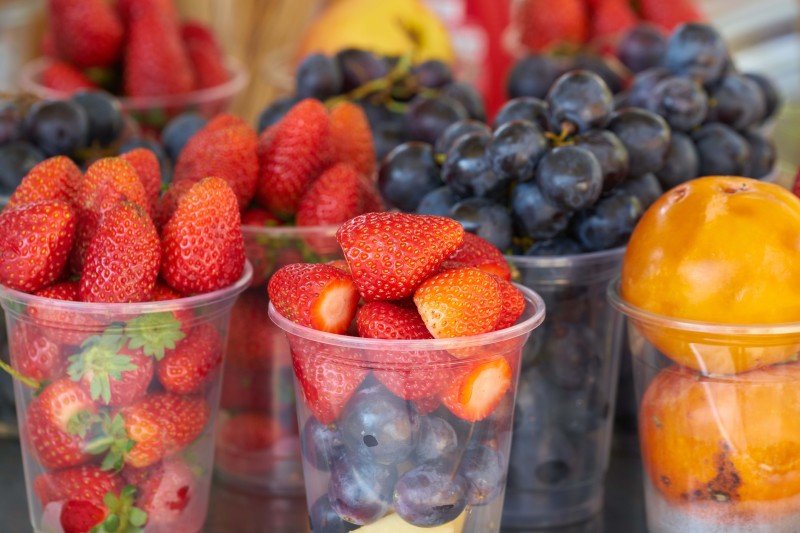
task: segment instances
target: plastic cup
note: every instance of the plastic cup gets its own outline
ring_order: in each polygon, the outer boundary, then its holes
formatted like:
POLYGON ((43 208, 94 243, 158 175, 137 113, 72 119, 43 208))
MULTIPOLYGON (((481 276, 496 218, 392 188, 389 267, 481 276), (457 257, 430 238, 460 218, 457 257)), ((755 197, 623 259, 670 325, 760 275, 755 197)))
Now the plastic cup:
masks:
POLYGON ((654 314, 631 305, 621 298, 618 280, 608 286, 609 301, 627 317, 639 413, 639 435, 644 471, 644 489, 648 529, 653 533, 788 533, 797 531, 800 520, 800 365, 797 360, 800 323, 765 325, 735 325, 678 320, 654 314), (741 373, 708 375, 673 362, 670 357, 680 359, 679 354, 662 352, 650 339, 662 343, 670 337, 676 341, 668 347, 681 346, 700 360, 711 353, 717 362, 726 351, 733 360, 778 350, 795 353, 784 362, 741 373))
POLYGON ((523 353, 505 507, 503 513, 503 528, 524 529, 550 527, 587 520, 601 511, 604 497, 604 481, 609 462, 621 350, 623 317, 607 303, 605 293, 608 282, 619 273, 625 248, 568 256, 543 257, 507 256, 508 260, 519 273, 519 282, 540 294, 546 303, 547 317, 543 325, 534 332, 523 353))
POLYGON ((223 382, 220 418, 218 426, 215 465, 218 477, 223 481, 243 489, 274 494, 299 495, 303 493, 303 481, 292 374, 292 365, 289 347, 284 334, 267 316, 268 298, 266 286, 271 275, 283 265, 300 262, 325 262, 343 256, 335 237, 338 226, 293 227, 289 226, 269 227, 243 226, 246 254, 254 269, 253 282, 234 304, 223 382))
POLYGON ((114 509, 120 522, 142 527, 142 532, 197 532, 204 526, 213 469, 214 436, 228 323, 233 302, 249 283, 252 271, 248 263, 240 280, 223 290, 177 300, 130 304, 105 304, 63 301, 34 296, 0 286, 0 302, 5 309, 12 367, 30 383, 15 380, 15 395, 30 516, 34 531, 51 533, 72 530, 79 517, 113 520, 108 511, 114 509))
POLYGON ((18 90, 17 80, 23 65, 35 56, 39 43, 39 33, 37 27, 44 15, 44 0, 5 0, 0 3, 0 60, 0 90, 9 92, 18 90))
POLYGON ((427 527, 440 527, 435 532, 462 533, 490 533, 499 531, 511 437, 514 399, 522 349, 530 334, 544 319, 544 303, 536 293, 521 286, 527 307, 516 325, 503 330, 465 338, 425 340, 380 340, 330 334, 303 327, 285 319, 270 305, 269 316, 286 334, 292 351, 306 493, 312 532, 350 530, 369 532, 428 531, 427 527), (471 394, 490 394, 494 401, 482 403, 483 396, 463 395, 468 376, 476 376, 471 394), (467 411, 459 411, 464 404, 471 406, 467 411), (477 410, 474 399, 483 407, 477 410))

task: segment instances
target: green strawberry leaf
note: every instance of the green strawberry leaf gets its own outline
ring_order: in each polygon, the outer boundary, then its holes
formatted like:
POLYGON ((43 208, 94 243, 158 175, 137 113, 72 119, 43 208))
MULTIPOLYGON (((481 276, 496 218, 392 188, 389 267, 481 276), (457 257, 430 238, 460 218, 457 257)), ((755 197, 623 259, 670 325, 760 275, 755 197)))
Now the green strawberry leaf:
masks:
POLYGON ((131 525, 138 527, 143 527, 147 521, 148 516, 146 512, 138 508, 135 507, 131 509, 129 520, 131 525))
POLYGON ((171 350, 175 348, 177 342, 183 339, 186 335, 182 329, 183 324, 175 316, 173 312, 161 312, 142 315, 129 322, 125 328, 125 333, 129 339, 128 347, 133 350, 141 348, 145 355, 153 357, 157 360, 162 360, 167 349, 171 350))
POLYGON ((108 328, 100 335, 92 336, 81 345, 81 351, 67 359, 70 363, 67 373, 73 381, 80 381, 85 377, 89 377, 90 387, 90 394, 93 400, 100 398, 107 404, 111 402, 111 388, 110 379, 121 382, 123 372, 134 371, 138 368, 132 361, 130 356, 118 353, 123 347, 124 339, 122 326, 114 326, 108 328))
POLYGON ((67 423, 67 430, 70 434, 85 438, 90 428, 99 420, 96 414, 88 410, 83 410, 71 416, 67 423))

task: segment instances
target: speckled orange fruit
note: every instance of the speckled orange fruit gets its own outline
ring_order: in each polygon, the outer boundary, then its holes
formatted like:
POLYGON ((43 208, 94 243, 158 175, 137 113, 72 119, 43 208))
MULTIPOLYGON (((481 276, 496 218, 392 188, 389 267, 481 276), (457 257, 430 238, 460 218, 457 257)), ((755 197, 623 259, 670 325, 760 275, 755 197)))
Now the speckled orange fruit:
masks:
POLYGON ((723 378, 700 377, 696 372, 676 366, 663 369, 650 384, 643 397, 640 412, 640 439, 645 468, 651 483, 673 505, 686 505, 686 509, 738 519, 755 517, 761 514, 777 516, 800 511, 800 364, 773 365, 745 374, 723 378))
MULTIPOLYGON (((659 315, 680 319, 721 324, 780 324, 800 321, 800 199, 777 185, 740 177, 707 177, 690 181, 668 191, 647 210, 634 231, 625 254, 622 270, 621 295, 630 304, 659 315)), ((779 341, 693 334, 636 323, 645 337, 674 361, 707 373, 736 373, 787 360, 800 350, 800 335, 788 336, 779 341)))

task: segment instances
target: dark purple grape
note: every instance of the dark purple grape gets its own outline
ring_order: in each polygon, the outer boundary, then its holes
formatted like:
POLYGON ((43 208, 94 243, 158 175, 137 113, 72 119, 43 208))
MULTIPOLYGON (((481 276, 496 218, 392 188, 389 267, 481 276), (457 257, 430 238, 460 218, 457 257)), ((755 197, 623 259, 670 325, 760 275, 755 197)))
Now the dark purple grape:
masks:
POLYGON ((545 153, 548 145, 546 137, 534 122, 520 120, 516 120, 505 123, 494 132, 487 148, 487 154, 492 170, 502 180, 511 180, 528 181, 533 179, 535 169, 540 157, 545 153))
POLYGON ((607 193, 619 185, 626 179, 629 169, 629 159, 627 151, 624 145, 612 132, 605 130, 591 130, 576 138, 575 146, 588 150, 595 156, 600 165, 602 172, 602 193, 607 193))
POLYGON ((406 110, 405 119, 406 132, 409 139, 421 141, 433 144, 452 123, 468 118, 468 113, 461 103, 450 97, 441 96, 434 98, 426 98, 418 97, 411 102, 406 110))
POLYGON ((415 449, 419 435, 420 417, 410 404, 392 394, 381 385, 378 384, 359 389, 348 402, 341 416, 340 429, 345 446, 354 454, 366 460, 385 465, 394 465, 405 461, 415 449))
POLYGON ((569 222, 570 212, 553 204, 544 196, 538 186, 532 182, 517 184, 512 193, 511 204, 511 215, 514 228, 519 236, 534 239, 546 239, 554 237, 565 230, 569 222))
POLYGON ((24 141, 13 141, 13 142, 0 146, 0 195, 10 196, 14 191, 22 180, 34 166, 45 159, 44 155, 35 147, 29 143, 24 141))
POLYGON ((482 96, 478 92, 472 85, 462 82, 454 82, 444 87, 441 94, 448 97, 452 98, 462 104, 471 119, 482 121, 486 122, 486 111, 482 96))
POLYGON ((548 92, 546 99, 550 112, 550 121, 559 131, 566 122, 573 125, 580 132, 584 132, 594 128, 602 128, 608 120, 613 110, 613 96, 606 84, 598 75, 586 70, 575 70, 567 73, 558 78, 548 92))
POLYGON ((342 92, 348 92, 372 80, 384 77, 389 73, 391 66, 382 58, 372 52, 360 49, 350 48, 336 52, 335 59, 342 76, 342 92))
POLYGON ((725 75, 710 91, 709 96, 712 103, 708 109, 708 122, 718 122, 726 124, 739 131, 746 129, 762 121, 766 113, 766 104, 764 95, 758 83, 749 78, 737 73, 725 75))
POLYGON ((627 150, 629 158, 629 175, 634 176, 639 176, 659 170, 663 164, 669 147, 670 135, 670 128, 664 119, 658 115, 647 110, 636 108, 626 108, 615 113, 608 125, 607 129, 615 134, 620 140, 627 150))
POLYGON ((542 100, 532 97, 519 97, 508 101, 500 108, 495 116, 492 128, 497 129, 504 124, 513 120, 525 120, 536 123, 542 131, 548 131, 549 127, 548 116, 549 112, 546 103, 542 100))
POLYGON ((562 431, 555 427, 550 427, 545 431, 533 435, 529 433, 515 431, 513 438, 509 471, 509 487, 517 489, 534 491, 544 489, 549 489, 564 485, 575 475, 579 467, 579 456, 574 446, 562 431))
POLYGON ((196 133, 206 125, 207 119, 198 113, 192 112, 185 112, 170 120, 162 131, 160 137, 161 142, 166 152, 172 161, 177 161, 179 156, 189 139, 193 137, 196 133))
POLYGON ((260 133, 274 124, 280 121, 299 100, 296 96, 288 96, 276 99, 260 113, 258 120, 258 132, 260 133))
POLYGON ((636 107, 643 108, 647 107, 650 96, 659 82, 672 76, 672 74, 668 69, 661 67, 654 67, 641 72, 634 77, 625 100, 626 107, 636 107))
POLYGON ((314 417, 309 417, 303 427, 301 435, 301 443, 302 457, 311 465, 321 471, 329 471, 331 463, 336 455, 342 452, 342 438, 339 429, 331 425, 325 425, 321 423, 314 417))
POLYGON ((744 76, 757 83, 761 90, 765 103, 765 111, 763 119, 765 121, 775 116, 776 112, 780 108, 782 99, 780 94, 771 80, 767 77, 758 73, 745 73, 744 76))
MULTIPOLYGON (((594 331, 586 325, 579 322, 559 322, 551 327, 548 338, 542 350, 542 358, 541 367, 543 376, 551 383, 563 389, 574 390, 585 389, 597 381, 602 362, 599 356, 597 340, 594 331)), ((618 195, 614 195, 598 202, 598 205, 613 199, 618 195)), ((599 248, 587 247, 591 250, 606 249, 610 247, 599 248)))
POLYGON ((668 40, 664 61, 664 65, 675 74, 687 76, 706 86, 713 84, 723 75, 728 59, 728 52, 725 44, 720 34, 711 25, 698 23, 685 23, 675 29, 668 40))
POLYGON ((382 161, 389 153, 407 140, 404 123, 401 115, 392 113, 393 119, 383 121, 372 127, 373 141, 377 160, 382 161))
POLYGON ((538 240, 525 251, 525 256, 548 257, 579 254, 585 251, 581 245, 573 239, 567 236, 559 236, 550 239, 538 240))
POLYGON ((335 59, 319 53, 315 53, 307 56, 302 60, 297 70, 295 78, 295 94, 299 99, 312 98, 324 100, 339 94, 342 90, 343 80, 342 73, 335 59))
POLYGON ((502 491, 505 485, 506 471, 502 455, 496 449, 483 444, 472 442, 468 446, 463 455, 458 471, 468 482, 468 489, 467 500, 470 505, 476 506, 485 505, 492 502, 502 491))
POLYGON ((445 183, 449 185, 458 196, 465 198, 475 196, 493 198, 497 198, 503 194, 507 187, 507 181, 493 171, 490 159, 486 155, 492 137, 484 131, 473 131, 459 137, 447 153, 441 172, 441 176, 445 183))
POLYGON ((675 76, 671 76, 659 82, 655 87, 647 103, 647 108, 665 119, 672 130, 687 132, 699 125, 705 120, 708 109, 708 101, 706 93, 700 85, 688 78, 675 76))
POLYGON ((693 136, 700 160, 698 175, 703 176, 710 176, 714 175, 723 176, 742 176, 745 172, 751 157, 749 144, 743 137, 730 127, 720 123, 709 123, 703 125, 693 136))
POLYGON ((455 122, 449 126, 437 140, 434 149, 436 156, 446 155, 457 139, 466 133, 475 132, 484 132, 488 135, 491 135, 491 129, 485 123, 471 119, 467 119, 455 122))
POLYGON ((526 56, 515 63, 510 71, 506 86, 507 94, 510 99, 521 97, 532 97, 542 99, 546 96, 548 90, 561 73, 560 67, 550 56, 540 54, 526 56))
POLYGON ((432 415, 421 417, 420 424, 420 431, 418 443, 414 453, 414 459, 418 464, 439 461, 450 461, 452 464, 453 454, 458 450, 458 439, 455 431, 451 425, 444 419, 432 415))
POLYGON ((664 164, 655 174, 664 190, 670 189, 684 182, 697 177, 699 168, 699 160, 696 148, 693 141, 687 134, 679 132, 673 132, 671 136, 670 145, 664 164))
POLYGON ((449 216, 450 211, 455 204, 460 200, 448 185, 444 185, 427 193, 420 201, 415 213, 423 215, 449 216))
POLYGON ((309 524, 311 533, 347 533, 359 527, 358 525, 344 521, 331 507, 329 499, 327 495, 322 495, 312 506, 309 515, 309 524))
POLYGON ((466 506, 467 482, 461 475, 455 474, 442 465, 424 464, 411 469, 405 473, 398 479, 394 492, 394 509, 403 520, 418 527, 432 527, 441 525, 451 521, 460 515, 466 506))
POLYGON ((114 96, 104 91, 97 90, 93 91, 79 91, 70 98, 83 108, 88 118, 88 132, 87 145, 96 143, 102 147, 106 147, 118 139, 124 128, 124 119, 119 101, 114 96))
POLYGON ((432 146, 422 142, 408 142, 398 146, 387 155, 381 165, 378 178, 378 187, 385 201, 405 212, 412 212, 416 210, 421 200, 424 196, 442 185, 438 166, 435 161, 432 146))
POLYGON ((577 146, 561 146, 548 151, 542 156, 536 170, 536 182, 542 192, 550 201, 566 210, 573 211, 586 208, 595 203, 600 196, 603 185, 603 174, 600 164, 591 151, 577 146))
POLYGON ((749 131, 742 134, 750 147, 750 157, 743 175, 757 179, 763 178, 771 173, 775 167, 776 157, 776 150, 775 145, 772 139, 757 131, 749 131))
POLYGON ((589 251, 596 251, 605 250, 624 245, 628 240, 633 230, 643 213, 643 207, 640 201, 634 196, 618 190, 606 197, 600 199, 594 206, 576 213, 572 218, 570 226, 571 232, 582 246, 589 251))
POLYGON ((453 76, 451 68, 445 63, 439 60, 428 60, 412 67, 411 71, 420 86, 427 88, 435 89, 442 88, 453 81, 453 76))
POLYGON ((78 149, 86 146, 89 129, 89 119, 84 108, 71 100, 55 101, 40 100, 32 105, 25 118, 25 131, 27 139, 38 148, 47 157, 59 155, 70 155, 78 149))
POLYGON ((629 194, 637 198, 641 205, 644 211, 663 194, 664 190, 655 174, 650 173, 639 177, 630 177, 621 185, 617 188, 617 192, 622 193, 629 194))
POLYGON ((345 521, 360 525, 365 525, 380 519, 388 511, 392 501, 392 495, 397 476, 396 467, 383 465, 355 457, 348 453, 338 455, 332 466, 328 488, 328 499, 333 510, 345 521))
POLYGON ((466 230, 471 232, 488 241, 503 252, 511 245, 512 235, 512 221, 505 206, 494 202, 488 199, 472 197, 460 201, 453 205, 448 215, 462 224, 466 230))
POLYGON ((22 112, 18 103, 11 100, 0 101, 0 146, 22 139, 23 133, 23 121, 22 112))
POLYGON ((655 25, 648 23, 639 23, 624 34, 617 47, 617 54, 621 62, 633 72, 638 73, 650 68, 661 65, 666 51, 667 39, 663 32, 655 25))
POLYGON ((623 89, 624 81, 621 75, 615 70, 610 65, 604 58, 598 55, 589 53, 579 53, 572 58, 570 69, 581 69, 590 71, 598 75, 605 83, 609 90, 613 93, 618 93, 623 89))

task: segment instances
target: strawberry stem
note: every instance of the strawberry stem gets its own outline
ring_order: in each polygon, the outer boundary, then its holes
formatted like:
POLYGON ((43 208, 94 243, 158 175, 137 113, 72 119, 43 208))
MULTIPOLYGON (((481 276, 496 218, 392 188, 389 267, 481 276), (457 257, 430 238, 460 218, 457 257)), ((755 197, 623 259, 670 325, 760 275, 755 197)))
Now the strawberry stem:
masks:
POLYGON ((16 370, 0 358, 0 368, 10 374, 12 378, 16 379, 28 387, 35 391, 39 390, 41 386, 41 383, 37 381, 22 375, 16 370))

